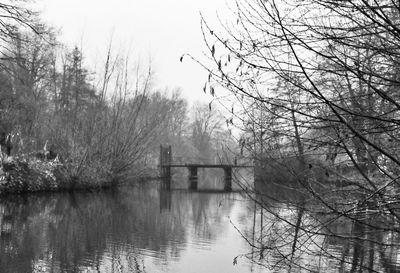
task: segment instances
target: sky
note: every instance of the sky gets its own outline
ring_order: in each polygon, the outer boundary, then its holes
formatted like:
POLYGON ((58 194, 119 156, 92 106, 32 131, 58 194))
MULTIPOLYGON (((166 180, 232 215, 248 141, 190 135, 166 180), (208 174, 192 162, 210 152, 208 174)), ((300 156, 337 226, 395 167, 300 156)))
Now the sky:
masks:
POLYGON ((129 49, 130 55, 147 64, 150 62, 155 75, 155 85, 161 89, 166 87, 170 89, 181 88, 183 96, 192 102, 198 100, 206 102, 211 100, 210 95, 205 95, 202 90, 207 77, 206 71, 187 57, 180 63, 180 58, 185 52, 202 59, 205 47, 200 28, 200 11, 210 24, 218 25, 217 14, 223 18, 231 16, 225 0, 203 0, 199 1, 183 0, 43 0, 37 0, 39 9, 42 13, 42 18, 51 25, 61 30, 60 39, 70 47, 77 45, 82 48, 87 62, 90 66, 104 63, 106 50, 111 37, 115 48, 129 49))

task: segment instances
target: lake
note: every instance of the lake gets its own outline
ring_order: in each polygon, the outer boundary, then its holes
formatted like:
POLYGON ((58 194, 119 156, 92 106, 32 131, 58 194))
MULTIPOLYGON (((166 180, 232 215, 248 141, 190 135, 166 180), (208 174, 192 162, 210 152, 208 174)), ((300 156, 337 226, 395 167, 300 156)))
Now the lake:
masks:
POLYGON ((184 190, 164 191, 155 183, 150 182, 115 189, 96 192, 53 193, 10 196, 0 201, 0 267, 2 272, 164 272, 189 273, 216 272, 297 272, 301 271, 350 272, 367 264, 371 259, 376 262, 371 272, 396 272, 398 248, 393 247, 400 240, 392 233, 384 233, 371 237, 366 229, 361 233, 354 228, 354 224, 344 221, 333 222, 328 226, 338 234, 349 234, 360 240, 351 240, 327 236, 327 231, 307 235, 304 231, 308 228, 312 228, 325 219, 283 203, 271 203, 261 205, 252 201, 243 193, 192 192, 184 190), (287 223, 295 223, 300 215, 303 229, 296 233, 295 228, 287 223), (375 247, 374 242, 392 240, 392 247, 379 245, 375 247), (293 236, 297 236, 297 244, 293 246, 293 236))

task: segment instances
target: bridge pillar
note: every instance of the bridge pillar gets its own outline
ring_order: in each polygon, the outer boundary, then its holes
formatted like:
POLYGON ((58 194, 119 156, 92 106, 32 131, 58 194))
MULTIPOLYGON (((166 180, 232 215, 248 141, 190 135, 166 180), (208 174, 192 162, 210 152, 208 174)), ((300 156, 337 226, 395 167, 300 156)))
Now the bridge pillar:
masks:
POLYGON ((189 171, 189 177, 190 185, 189 189, 192 190, 197 190, 198 188, 198 167, 194 166, 190 166, 188 167, 189 171))
POLYGON ((230 167, 224 167, 224 179, 225 181, 224 190, 230 192, 232 191, 232 167, 228 166, 230 167))
POLYGON ((172 152, 170 144, 168 147, 164 147, 160 144, 160 177, 162 178, 163 182, 163 183, 162 187, 167 190, 171 190, 171 166, 170 166, 172 162, 172 152))

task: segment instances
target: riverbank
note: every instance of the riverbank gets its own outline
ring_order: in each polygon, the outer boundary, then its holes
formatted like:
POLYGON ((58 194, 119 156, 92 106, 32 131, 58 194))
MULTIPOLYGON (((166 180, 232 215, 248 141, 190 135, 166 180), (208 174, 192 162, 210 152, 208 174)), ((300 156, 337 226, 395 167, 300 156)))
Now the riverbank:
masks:
POLYGON ((86 189, 101 188, 111 187, 118 184, 118 180, 104 168, 91 166, 78 166, 82 169, 78 171, 75 163, 61 162, 59 159, 51 160, 42 159, 32 155, 21 155, 13 157, 3 157, 0 168, 0 195, 15 193, 37 192, 44 191, 66 191, 86 189))

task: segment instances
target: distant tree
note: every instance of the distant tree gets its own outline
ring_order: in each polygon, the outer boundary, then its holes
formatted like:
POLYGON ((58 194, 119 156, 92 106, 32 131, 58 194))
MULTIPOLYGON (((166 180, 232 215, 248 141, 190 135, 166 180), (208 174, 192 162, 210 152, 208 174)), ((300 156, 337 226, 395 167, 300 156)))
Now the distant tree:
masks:
POLYGON ((191 130, 191 141, 196 149, 201 160, 204 162, 210 161, 216 154, 215 140, 218 133, 222 130, 223 120, 220 114, 214 109, 209 109, 208 105, 199 103, 194 106, 192 114, 193 116, 193 120, 190 126, 191 130))
POLYGON ((98 97, 92 83, 89 71, 84 66, 82 53, 76 46, 72 51, 66 54, 64 63, 63 64, 61 79, 61 85, 58 96, 59 98, 58 102, 59 104, 57 108, 62 116, 63 116, 66 123, 70 124, 72 131, 71 130, 72 135, 76 134, 76 131, 81 131, 82 126, 84 126, 82 122, 84 116, 88 114, 88 110, 97 102, 98 97))

